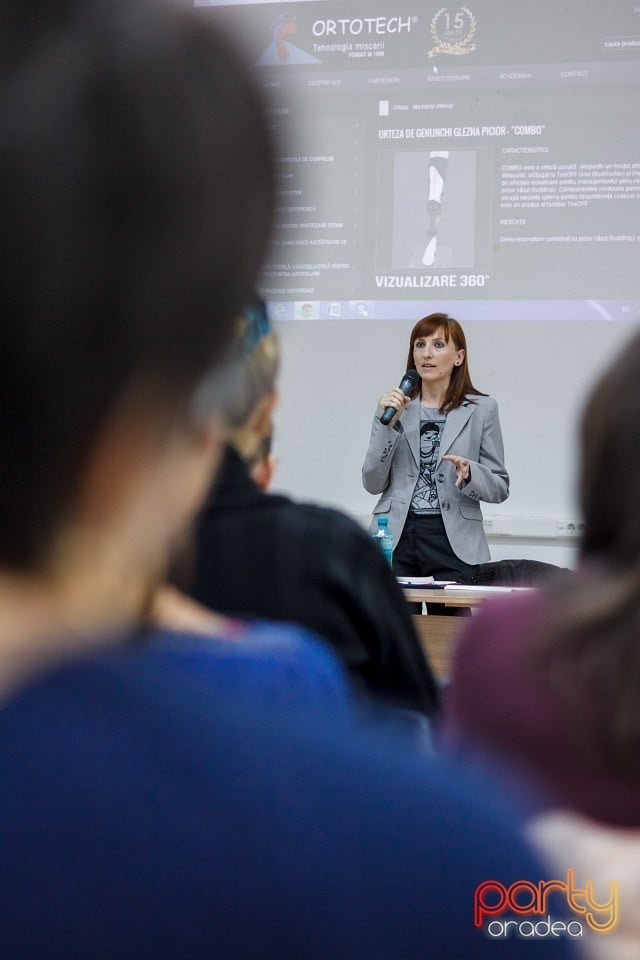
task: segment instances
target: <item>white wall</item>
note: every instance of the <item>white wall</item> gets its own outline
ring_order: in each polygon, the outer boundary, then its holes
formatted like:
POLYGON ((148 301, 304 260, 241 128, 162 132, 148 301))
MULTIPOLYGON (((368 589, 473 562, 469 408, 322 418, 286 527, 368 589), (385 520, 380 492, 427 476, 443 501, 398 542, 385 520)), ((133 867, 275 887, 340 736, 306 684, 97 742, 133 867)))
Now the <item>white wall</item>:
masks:
MULTIPOLYGON (((558 534, 560 521, 579 521, 574 492, 576 469, 576 425, 583 400, 595 379, 636 327, 620 323, 568 323, 559 317, 555 323, 492 322, 465 322, 464 305, 431 303, 423 311, 447 310, 462 322, 468 341, 470 369, 475 386, 498 399, 503 427, 507 466, 511 475, 511 495, 504 504, 484 506, 485 520, 493 520, 493 530, 508 536, 489 535, 492 558, 527 557, 571 567, 575 559, 575 542, 558 534)), ((278 464, 273 487, 295 497, 332 505, 364 520, 376 500, 361 486, 361 467, 378 396, 398 382, 405 368, 411 322, 345 321, 299 321, 278 325, 282 352, 280 408, 276 416, 276 453, 278 464)))

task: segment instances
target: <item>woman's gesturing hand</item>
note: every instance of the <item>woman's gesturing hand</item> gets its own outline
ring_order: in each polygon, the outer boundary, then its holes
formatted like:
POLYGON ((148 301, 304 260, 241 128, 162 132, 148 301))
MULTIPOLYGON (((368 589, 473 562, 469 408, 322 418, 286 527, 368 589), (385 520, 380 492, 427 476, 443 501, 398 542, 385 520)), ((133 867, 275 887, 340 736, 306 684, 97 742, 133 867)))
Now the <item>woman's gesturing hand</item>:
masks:
POLYGON ((471 470, 469 460, 463 457, 452 455, 445 455, 441 458, 451 462, 454 464, 456 472, 456 477, 455 484, 458 489, 471 479, 471 470))

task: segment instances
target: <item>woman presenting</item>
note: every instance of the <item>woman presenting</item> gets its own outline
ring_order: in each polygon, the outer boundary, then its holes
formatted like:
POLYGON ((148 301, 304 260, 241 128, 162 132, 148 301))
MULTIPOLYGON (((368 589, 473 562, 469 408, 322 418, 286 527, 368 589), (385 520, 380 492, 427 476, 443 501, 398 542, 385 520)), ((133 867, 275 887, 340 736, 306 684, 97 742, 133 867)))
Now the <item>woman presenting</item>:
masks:
POLYGON ((388 527, 396 545, 392 561, 397 576, 430 576, 471 584, 478 564, 490 560, 479 501, 498 503, 508 498, 509 478, 504 465, 503 443, 496 401, 473 387, 468 370, 466 340, 459 322, 445 314, 435 313, 418 320, 411 333, 407 368, 416 370, 421 381, 407 397, 397 387, 381 396, 362 473, 365 490, 381 496, 374 510, 372 529, 376 529, 378 515, 388 515, 388 527), (388 426, 381 424, 379 415, 389 406, 397 411, 388 426))

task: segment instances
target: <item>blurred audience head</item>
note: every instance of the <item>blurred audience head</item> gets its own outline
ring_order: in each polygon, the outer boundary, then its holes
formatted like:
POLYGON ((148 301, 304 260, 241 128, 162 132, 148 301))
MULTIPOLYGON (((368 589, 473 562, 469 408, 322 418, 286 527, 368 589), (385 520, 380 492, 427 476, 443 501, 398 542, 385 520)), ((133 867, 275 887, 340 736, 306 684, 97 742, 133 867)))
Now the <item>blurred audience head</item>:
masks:
POLYGON ((273 457, 271 451, 273 428, 272 416, 277 400, 276 382, 279 369, 279 349, 277 336, 272 328, 265 303, 258 297, 254 297, 244 309, 237 322, 233 374, 227 378, 229 383, 224 408, 225 417, 229 430, 229 441, 245 462, 260 486, 264 487, 269 484, 273 468, 273 457))
POLYGON ((638 776, 638 750, 640 746, 640 725, 637 705, 640 688, 640 513, 632 499, 640 481, 640 455, 637 438, 640 427, 640 333, 636 334, 612 361, 593 388, 584 407, 581 424, 579 486, 585 530, 581 546, 583 575, 559 585, 553 622, 547 625, 541 641, 545 657, 553 667, 553 683, 571 705, 586 754, 595 750, 593 725, 584 725, 582 707, 585 696, 602 710, 602 721, 597 726, 597 739, 611 769, 626 776, 638 776))
POLYGON ((612 361, 593 389, 583 411, 580 434, 581 446, 580 497, 585 527, 582 549, 584 557, 602 558, 620 568, 637 564, 640 559, 640 512, 633 504, 634 492, 640 489, 640 447, 638 443, 640 432, 640 333, 637 333, 612 361))
POLYGON ((0 259, 0 571, 45 576, 77 570, 93 551, 103 569, 130 567, 162 562, 172 539, 194 511, 207 488, 219 445, 215 414, 223 399, 222 376, 234 338, 236 316, 253 291, 269 234, 272 206, 272 150, 262 104, 250 72, 229 39, 198 11, 166 0, 36 0, 26 5, 6 4, 0 11, 0 259))

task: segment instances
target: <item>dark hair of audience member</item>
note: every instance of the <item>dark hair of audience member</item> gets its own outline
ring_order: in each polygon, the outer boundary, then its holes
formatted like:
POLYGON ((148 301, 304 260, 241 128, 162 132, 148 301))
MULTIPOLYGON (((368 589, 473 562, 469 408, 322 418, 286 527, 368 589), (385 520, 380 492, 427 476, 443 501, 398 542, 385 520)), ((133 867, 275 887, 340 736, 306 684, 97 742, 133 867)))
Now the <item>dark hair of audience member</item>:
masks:
POLYGON ((219 367, 233 337, 234 319, 253 288, 269 231, 272 206, 272 150, 264 118, 264 106, 247 76, 237 68, 238 54, 225 35, 213 34, 203 17, 176 4, 120 0, 98 5, 72 0, 36 1, 27 5, 7 4, 0 9, 0 263, 0 566, 26 571, 46 568, 51 544, 71 505, 94 438, 120 404, 132 396, 167 418, 194 415, 193 396, 212 369, 219 367))
MULTIPOLYGON (((583 576, 558 583, 556 590, 556 612, 540 642, 542 664, 549 671, 556 691, 570 704, 575 704, 576 736, 581 734, 579 703, 587 697, 598 704, 601 718, 598 728, 611 768, 624 776, 640 778, 640 582, 640 512, 633 497, 640 488, 640 334, 636 335, 599 380, 586 403, 581 422, 581 462, 579 487, 585 530, 581 546, 583 576)), ((592 744, 583 743, 586 756, 592 744)))

